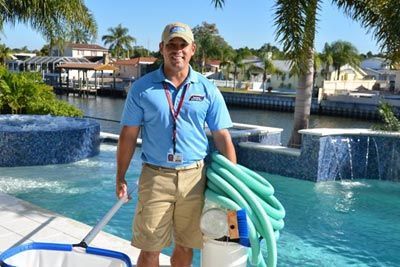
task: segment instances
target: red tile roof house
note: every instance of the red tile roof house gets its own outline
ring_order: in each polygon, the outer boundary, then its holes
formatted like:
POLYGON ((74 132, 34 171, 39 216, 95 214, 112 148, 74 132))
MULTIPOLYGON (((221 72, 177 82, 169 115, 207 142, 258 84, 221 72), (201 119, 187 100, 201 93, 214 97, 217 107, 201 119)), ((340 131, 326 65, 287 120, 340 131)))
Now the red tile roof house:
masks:
POLYGON ((221 60, 219 60, 207 59, 206 62, 206 71, 209 72, 219 72, 220 70, 220 68, 221 60))
POLYGON ((136 57, 138 58, 134 58, 127 60, 118 60, 113 63, 114 66, 118 68, 118 72, 117 75, 119 78, 126 79, 137 79, 146 74, 147 72, 147 67, 152 64, 154 64, 157 59, 158 58, 150 57, 136 57))

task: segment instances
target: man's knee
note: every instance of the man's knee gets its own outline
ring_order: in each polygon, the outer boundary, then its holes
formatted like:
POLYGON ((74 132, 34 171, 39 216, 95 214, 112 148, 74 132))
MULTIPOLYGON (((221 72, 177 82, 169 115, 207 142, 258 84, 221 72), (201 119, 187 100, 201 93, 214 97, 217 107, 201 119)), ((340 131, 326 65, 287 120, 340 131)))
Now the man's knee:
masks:
POLYGON ((152 257, 157 258, 158 258, 160 253, 159 251, 147 251, 141 250, 140 254, 142 254, 144 256, 154 258, 152 257))
POLYGON ((185 247, 178 245, 176 245, 174 249, 173 254, 171 258, 171 266, 174 267, 187 267, 191 266, 193 254, 193 250, 194 249, 185 247))
POLYGON ((175 250, 176 250, 182 253, 186 253, 184 254, 188 253, 190 254, 193 250, 194 249, 186 247, 176 244, 175 246, 175 250))
POLYGON ((141 266, 145 267, 150 266, 158 266, 159 260, 160 251, 145 251, 141 250, 138 260, 138 262, 137 266, 141 266))

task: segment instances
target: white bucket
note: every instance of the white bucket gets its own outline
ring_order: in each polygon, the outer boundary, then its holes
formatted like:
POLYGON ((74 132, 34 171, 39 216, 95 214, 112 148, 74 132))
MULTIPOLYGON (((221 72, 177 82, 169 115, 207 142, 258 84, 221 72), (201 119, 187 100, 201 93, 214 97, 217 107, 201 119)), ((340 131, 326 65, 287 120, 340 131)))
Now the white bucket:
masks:
POLYGON ((247 247, 242 246, 236 243, 216 241, 209 238, 204 244, 204 246, 201 252, 201 267, 247 267, 247 260, 248 256, 247 251, 247 247))

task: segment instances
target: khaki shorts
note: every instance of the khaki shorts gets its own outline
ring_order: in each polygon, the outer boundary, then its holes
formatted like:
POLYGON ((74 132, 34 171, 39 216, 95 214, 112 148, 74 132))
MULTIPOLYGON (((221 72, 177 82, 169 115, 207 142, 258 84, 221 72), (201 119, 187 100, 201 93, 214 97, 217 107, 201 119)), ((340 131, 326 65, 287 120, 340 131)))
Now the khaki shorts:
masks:
POLYGON ((175 243, 188 248, 202 248, 203 244, 202 234, 200 230, 200 218, 204 202, 204 192, 206 179, 204 163, 201 161, 184 169, 177 170, 159 167, 153 165, 145 164, 143 166, 139 182, 138 199, 133 227, 133 236, 132 245, 146 251, 159 251, 166 247, 170 246, 173 235, 175 243))

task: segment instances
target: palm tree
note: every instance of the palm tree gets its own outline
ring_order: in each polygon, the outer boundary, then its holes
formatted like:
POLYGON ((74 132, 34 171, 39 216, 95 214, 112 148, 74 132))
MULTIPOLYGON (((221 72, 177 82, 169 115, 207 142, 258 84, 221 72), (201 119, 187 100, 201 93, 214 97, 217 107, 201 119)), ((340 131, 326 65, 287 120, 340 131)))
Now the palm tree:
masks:
POLYGON ((12 50, 16 53, 30 53, 30 51, 26 45, 20 48, 15 48, 12 50))
POLYGON ((195 56, 198 59, 195 61, 199 62, 201 72, 203 73, 205 71, 205 67, 206 59, 218 57, 228 45, 223 38, 219 36, 218 31, 216 24, 210 24, 206 22, 202 22, 202 24, 193 28, 193 32, 197 47, 197 52, 195 56))
POLYGON ((234 56, 235 52, 231 46, 227 45, 220 50, 220 54, 218 58, 222 59, 221 60, 220 66, 224 74, 225 78, 225 80, 229 80, 229 76, 231 69, 232 65, 232 61, 231 60, 234 56))
POLYGON ((12 58, 12 52, 13 52, 10 48, 3 44, 0 44, 0 64, 3 65, 7 62, 5 61, 12 58))
POLYGON ((360 57, 357 50, 351 43, 344 41, 336 41, 331 44, 325 43, 323 51, 320 55, 324 67, 321 71, 325 79, 329 79, 328 75, 330 72, 330 67, 333 66, 334 70, 337 71, 337 75, 336 79, 339 80, 340 74, 340 70, 343 65, 348 64, 354 67, 358 67, 360 63, 360 57))
POLYGON ((238 77, 239 71, 239 70, 243 70, 243 69, 245 66, 242 61, 246 56, 250 56, 249 55, 247 51, 236 51, 233 56, 231 62, 232 67, 233 65, 233 71, 234 79, 233 86, 233 90, 235 90, 236 85, 236 81, 238 77))
POLYGON ((50 0, 35 0, 13 1, 0 0, 0 30, 2 30, 5 23, 10 23, 14 25, 17 23, 29 24, 34 29, 42 33, 45 38, 49 41, 68 35, 68 34, 71 29, 80 28, 87 30, 92 37, 96 37, 97 33, 97 26, 93 15, 85 5, 83 0, 70 0, 66 1, 50 0))
MULTIPOLYGON (((296 93, 296 100, 294 116, 294 126, 288 146, 299 147, 301 144, 301 135, 297 132, 301 129, 308 128, 310 113, 313 80, 314 64, 314 43, 316 31, 317 15, 323 0, 310 0, 306 1, 298 0, 276 0, 275 9, 275 14, 276 38, 283 46, 283 50, 292 62, 292 69, 299 76, 299 80, 296 93)), ((400 14, 398 6, 398 0, 387 0, 383 1, 379 0, 362 1, 346 0, 332 0, 332 3, 337 5, 345 14, 354 20, 360 22, 362 26, 369 31, 374 33, 375 37, 381 48, 392 61, 400 61, 400 21, 400 14)), ((225 2, 224 0, 212 0, 216 8, 222 8, 225 2)))
POLYGON ((142 46, 136 46, 131 49, 130 48, 129 55, 132 57, 146 57, 151 56, 151 51, 150 51, 142 46))
POLYGON ((37 54, 39 56, 46 56, 50 55, 50 44, 45 44, 39 51, 37 54))
POLYGON ((114 55, 118 58, 122 57, 127 51, 129 58, 129 50, 132 49, 132 43, 136 43, 136 39, 128 34, 129 30, 121 25, 120 23, 117 27, 113 28, 109 28, 108 31, 111 34, 102 36, 102 41, 104 41, 105 45, 111 44, 110 45, 109 49, 114 53, 114 55))
MULTIPOLYGON (((318 81, 316 81, 318 74, 318 70, 322 68, 321 67, 323 63, 321 57, 321 53, 314 52, 314 71, 313 75, 313 97, 315 92, 318 96, 317 92, 319 91, 314 92, 314 90, 318 90, 316 83, 318 81)), ((323 72, 321 69, 321 76, 323 72)))
POLYGON ((268 77, 268 74, 275 74, 282 75, 281 71, 276 68, 272 62, 272 60, 269 53, 268 52, 265 52, 261 53, 262 66, 263 80, 263 93, 265 93, 266 86, 266 82, 268 77))
POLYGON ((94 38, 89 34, 91 33, 86 30, 88 29, 80 28, 74 28, 73 30, 72 28, 67 37, 67 40, 72 43, 76 43, 87 44, 93 41, 94 38))
POLYGON ((353 67, 358 67, 360 63, 360 59, 358 51, 350 42, 342 41, 336 41, 331 45, 332 49, 332 60, 333 58, 332 64, 334 68, 337 72, 337 80, 339 80, 340 74, 340 69, 343 65, 348 64, 352 66, 353 67))
POLYGON ((327 43, 325 43, 322 53, 321 52, 320 56, 323 66, 321 73, 323 76, 325 80, 327 80, 331 78, 327 76, 330 72, 330 66, 334 65, 333 64, 333 51, 332 46, 327 43))
POLYGON ((63 37, 60 37, 56 38, 51 38, 49 44, 49 48, 48 55, 51 56, 61 56, 64 54, 64 50, 66 42, 66 41, 63 37), (57 54, 52 54, 52 50, 53 48, 57 48, 57 54))

